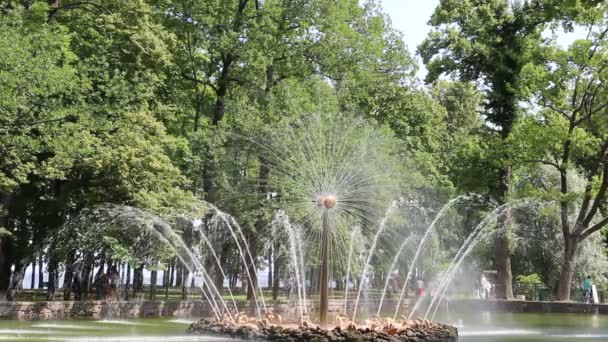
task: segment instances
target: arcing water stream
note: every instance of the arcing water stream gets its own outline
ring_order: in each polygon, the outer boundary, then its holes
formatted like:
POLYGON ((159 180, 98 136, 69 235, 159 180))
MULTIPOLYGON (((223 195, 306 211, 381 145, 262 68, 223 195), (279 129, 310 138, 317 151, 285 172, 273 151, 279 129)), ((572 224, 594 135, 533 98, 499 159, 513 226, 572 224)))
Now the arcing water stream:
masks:
POLYGON ((353 253, 355 242, 356 237, 360 234, 360 226, 354 226, 352 230, 351 235, 349 246, 349 250, 347 264, 347 269, 345 281, 346 282, 344 292, 345 290, 344 297, 344 313, 348 312, 347 311, 348 301, 348 292, 350 279, 351 265, 353 253))
MULTIPOLYGON (((526 200, 516 200, 500 206, 494 210, 489 214, 480 222, 469 236, 456 255, 452 260, 444 276, 437 287, 435 295, 427 309, 424 317, 427 318, 433 308, 433 313, 431 317, 434 317, 449 285, 463 261, 471 252, 476 246, 482 240, 495 230, 484 230, 487 226, 495 220, 507 210, 514 209, 533 204, 537 204, 526 200)), ((419 306, 419 299, 410 314, 410 318, 419 306)))
POLYGON ((377 242, 379 237, 383 232, 387 222, 391 213, 397 205, 397 201, 393 201, 387 209, 385 215, 381 220, 378 228, 375 234, 367 257, 365 261, 358 290, 354 308, 352 316, 352 320, 355 321, 356 319, 356 315, 359 302, 363 287, 365 283, 365 277, 367 276, 368 268, 375 250, 377 242))
MULTIPOLYGON (((459 200, 470 197, 470 195, 462 195, 448 201, 440 210, 435 217, 425 232, 417 247, 414 257, 410 263, 407 274, 404 280, 404 283, 401 290, 398 301, 395 308, 395 312, 393 318, 394 320, 398 315, 400 306, 404 298, 405 292, 407 288, 408 281, 412 274, 412 272, 421 252, 423 246, 430 235, 433 231, 436 224, 441 217, 443 217, 444 213, 455 203, 459 200)), ((382 301, 381 302, 378 311, 381 309, 382 301)), ((384 292, 383 295, 384 298, 384 292)))
MULTIPOLYGON (((128 221, 136 221, 158 236, 160 240, 172 249, 187 269, 195 275, 199 274, 203 280, 199 287, 203 295, 210 305, 214 315, 219 319, 225 313, 233 317, 222 295, 221 290, 217 287, 194 250, 187 246, 173 228, 159 217, 140 209, 126 206, 112 206, 104 209, 113 218, 105 224, 123 225, 128 221)), ((432 298, 424 317, 433 319, 447 290, 459 267, 475 246, 493 231, 486 229, 504 210, 530 205, 528 201, 520 200, 505 204, 493 210, 476 226, 455 255, 437 286, 433 291, 432 298)), ((289 257, 293 266, 298 300, 298 307, 300 321, 305 316, 307 307, 305 269, 303 250, 303 239, 299 234, 299 229, 290 223, 287 215, 283 212, 278 212, 273 223, 287 235, 289 247, 289 257)), ((207 223, 220 229, 227 228, 233 238, 248 278, 258 277, 256 273, 250 273, 248 267, 253 260, 251 254, 247 252, 248 246, 239 240, 245 237, 233 218, 211 204, 207 203, 214 213, 214 218, 207 223)), ((354 321, 363 291, 363 278, 367 273, 379 237, 382 233, 389 217, 396 206, 394 201, 386 211, 375 234, 365 261, 352 316, 354 321)), ((448 201, 435 216, 419 243, 407 274, 409 279, 416 260, 439 220, 457 201, 470 198, 470 195, 463 195, 448 201)), ((384 285, 378 309, 379 314, 386 295, 391 272, 396 268, 401 253, 412 236, 408 236, 401 243, 388 270, 389 275, 384 285)), ((211 242, 200 227, 192 219, 194 229, 201 234, 201 238, 225 280, 226 276, 211 242)), ((255 308, 259 317, 268 310, 263 299, 258 303, 257 298, 264 298, 260 285, 253 291, 255 308), (255 296, 259 292, 261 297, 255 296)), ((351 231, 351 243, 348 250, 347 283, 350 276, 350 265, 352 261, 355 237, 358 233, 356 228, 351 231)), ((408 320, 419 310, 422 300, 418 299, 410 313, 408 320)), ((227 288, 236 314, 238 310, 232 291, 227 288)), ((403 300, 403 289, 396 305, 396 313, 403 300)), ((348 292, 345 290, 344 311, 348 308, 348 292)), ((407 284, 407 277, 404 281, 404 288, 407 284)))

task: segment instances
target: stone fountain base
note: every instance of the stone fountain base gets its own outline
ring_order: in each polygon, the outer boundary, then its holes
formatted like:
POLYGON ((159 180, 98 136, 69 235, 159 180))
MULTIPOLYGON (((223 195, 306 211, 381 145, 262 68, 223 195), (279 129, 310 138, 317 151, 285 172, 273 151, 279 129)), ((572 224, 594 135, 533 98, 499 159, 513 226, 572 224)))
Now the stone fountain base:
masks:
POLYGON ((194 334, 218 336, 224 336, 242 340, 275 341, 308 341, 323 342, 343 341, 347 342, 364 341, 391 341, 414 342, 458 342, 458 336, 457 329, 452 326, 442 324, 428 323, 410 327, 394 327, 358 328, 351 325, 344 329, 338 326, 331 330, 325 330, 318 327, 313 328, 308 326, 291 327, 276 325, 259 325, 248 324, 244 325, 230 324, 203 319, 192 324, 188 329, 188 333, 194 334))

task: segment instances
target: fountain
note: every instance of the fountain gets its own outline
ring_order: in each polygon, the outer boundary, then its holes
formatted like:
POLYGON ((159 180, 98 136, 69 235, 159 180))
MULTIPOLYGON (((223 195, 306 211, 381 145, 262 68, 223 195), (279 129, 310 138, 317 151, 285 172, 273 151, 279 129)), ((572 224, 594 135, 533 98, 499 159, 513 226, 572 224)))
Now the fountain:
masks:
MULTIPOLYGON (((100 231, 88 240, 94 243, 102 236, 147 237, 146 243, 155 248, 167 247, 194 277, 213 320, 202 320, 191 325, 188 331, 194 334, 228 335, 244 339, 274 339, 291 338, 304 341, 354 339, 408 341, 422 338, 432 341, 454 341, 457 335, 455 328, 421 319, 414 320, 409 317, 383 318, 379 315, 357 320, 364 283, 381 237, 387 230, 389 219, 398 211, 401 200, 395 200, 390 152, 393 141, 363 122, 353 122, 338 115, 319 115, 290 124, 298 126, 298 130, 278 130, 290 133, 286 136, 273 136, 270 143, 263 145, 275 173, 268 186, 281 192, 282 208, 276 214, 272 234, 285 234, 289 248, 288 258, 292 265, 298 304, 288 310, 275 303, 267 304, 261 286, 252 287, 252 302, 242 306, 237 303, 229 286, 227 299, 223 298, 222 290, 205 266, 214 263, 224 279, 226 275, 207 230, 226 232, 225 238, 230 238, 249 284, 256 284, 255 262, 243 230, 235 218, 211 203, 200 200, 200 206, 207 208, 205 221, 201 219, 202 214, 179 216, 199 237, 199 245, 185 242, 169 223, 176 218, 158 216, 144 210, 128 206, 106 205, 85 210, 71 219, 57 237, 57 242, 74 240, 75 248, 82 248, 70 233, 76 231, 86 235, 95 227, 100 231), (350 315, 346 290, 343 308, 332 309, 330 299, 332 272, 346 264, 346 289, 350 277, 361 278, 350 315), (315 308, 309 315, 306 289, 307 277, 306 267, 318 269, 317 298, 309 298, 315 308), (368 238, 370 242, 366 250, 361 273, 353 276, 351 268, 354 246, 368 238), (303 239, 309 247, 304 256, 303 239)), ((416 258, 435 223, 456 199, 444 206, 425 234, 416 253, 416 258)), ((154 254, 141 251, 142 257, 152 263, 154 254)), ((115 310, 117 317, 122 313, 121 302, 117 301, 115 310)), ((397 262, 398 253, 391 267, 397 262)))
MULTIPOLYGON (((281 190, 284 205, 280 217, 276 216, 273 225, 282 227, 288 236, 289 252, 297 292, 299 317, 294 321, 285 320, 277 321, 277 314, 264 307, 262 317, 255 319, 243 314, 234 319, 227 316, 218 321, 201 320, 190 327, 189 332, 218 335, 228 335, 243 339, 292 339, 305 341, 355 339, 405 341, 427 338, 434 341, 453 341, 457 334, 454 328, 422 319, 413 320, 405 317, 394 318, 382 318, 378 315, 357 321, 357 311, 363 291, 364 281, 379 241, 386 228, 389 219, 400 206, 386 189, 392 189, 390 157, 385 152, 391 142, 363 122, 351 122, 338 115, 318 115, 292 123, 298 130, 279 130, 290 134, 271 137, 269 143, 260 145, 268 153, 263 157, 273 165, 274 187, 281 190), (330 317, 330 287, 335 259, 346 261, 346 289, 351 275, 351 260, 356 236, 354 227, 361 227, 361 235, 371 236, 362 270, 352 313, 348 314, 347 288, 345 292, 343 312, 330 317), (307 250, 308 261, 318 266, 318 303, 312 317, 306 314, 306 271, 301 238, 296 238, 296 232, 305 231, 307 244, 318 247, 307 250), (346 247, 344 241, 350 241, 346 247)), ((238 252, 245 256, 248 252, 246 247, 238 252)), ((236 225, 235 219, 229 218, 230 224, 236 225)))

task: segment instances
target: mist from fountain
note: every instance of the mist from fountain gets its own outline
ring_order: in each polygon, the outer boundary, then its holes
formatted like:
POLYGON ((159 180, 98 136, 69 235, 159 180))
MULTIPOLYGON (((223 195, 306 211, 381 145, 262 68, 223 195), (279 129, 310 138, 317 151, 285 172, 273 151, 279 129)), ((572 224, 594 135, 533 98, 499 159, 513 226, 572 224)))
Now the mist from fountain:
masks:
POLYGON ((142 229, 146 232, 150 232, 166 246, 170 248, 188 271, 194 275, 200 274, 204 280, 202 285, 198 286, 206 300, 209 304, 216 319, 222 317, 221 313, 226 312, 231 318, 231 313, 222 297, 221 293, 217 288, 201 262, 197 257, 192 249, 188 247, 172 227, 159 216, 138 208, 124 205, 102 205, 89 209, 83 210, 80 214, 66 222, 55 237, 59 241, 65 242, 69 239, 62 234, 84 229, 88 232, 94 232, 101 235, 113 236, 112 229, 116 233, 129 234, 129 229, 142 229))
POLYGON ((217 288, 212 279, 207 272, 201 261, 196 258, 192 251, 174 230, 174 229, 163 220, 157 217, 152 227, 145 226, 159 233, 161 240, 167 243, 167 245, 172 247, 177 256, 187 268, 189 272, 194 274, 198 273, 202 274, 204 281, 199 287, 206 299, 212 306, 214 313, 219 320, 222 316, 222 312, 216 299, 217 298, 222 305, 226 313, 232 317, 221 292, 217 288), (209 294, 204 289, 206 285, 209 294), (179 249, 182 253, 178 252, 179 249))
POLYGON ((402 252, 413 236, 410 235, 403 240, 395 255, 387 273, 385 284, 382 293, 380 301, 376 315, 380 315, 385 296, 388 289, 389 283, 390 285, 391 276, 396 265, 402 252))
MULTIPOLYGON (((215 249, 205 233, 200 227, 203 226, 200 224, 196 224, 192 227, 199 233, 201 238, 211 253, 222 276, 222 279, 227 279, 227 277, 222 266, 219 258, 216 253, 215 249)), ((239 311, 230 285, 228 284, 227 289, 237 315, 239 311)))
POLYGON ((299 264, 294 264, 294 268, 300 267, 301 283, 300 285, 302 290, 302 302, 303 308, 302 310, 305 315, 308 311, 308 307, 306 289, 306 278, 305 259, 305 255, 303 249, 304 239, 302 235, 302 229, 297 226, 290 225, 291 233, 294 237, 293 243, 297 248, 298 253, 299 251, 299 264))
MULTIPOLYGON (((480 241, 484 238, 483 230, 490 224, 494 222, 506 209, 511 207, 513 203, 508 203, 500 206, 484 217, 484 219, 474 228, 451 261, 448 267, 434 292, 431 302, 427 308, 425 315, 427 317, 437 301, 437 307, 448 286, 460 265, 464 259, 476 245, 480 241)), ((410 313, 410 318, 418 308, 422 300, 419 299, 410 313)))
MULTIPOLYGON (((395 312, 392 319, 396 319, 407 288, 408 282, 417 261, 424 245, 426 241, 430 235, 433 231, 439 219, 443 217, 444 213, 453 206, 453 204, 462 199, 467 199, 471 197, 471 194, 465 194, 451 199, 445 204, 443 206, 437 214, 425 232, 419 243, 414 256, 409 266, 399 297, 398 301, 395 308, 395 312)), ((477 194, 472 196, 478 196, 477 194)))
POLYGON ((289 248, 289 258, 290 258, 296 284, 296 289, 298 300, 298 308, 300 315, 300 324, 302 322, 306 307, 305 300, 305 281, 302 280, 301 267, 303 264, 301 251, 299 242, 295 227, 290 223, 289 218, 283 210, 275 212, 275 218, 271 224, 273 227, 273 234, 276 238, 280 231, 284 231, 287 235, 289 248), (300 258, 298 255, 300 252, 300 258))
POLYGON ((349 250, 347 262, 347 269, 345 281, 346 282, 345 286, 344 303, 344 312, 347 313, 348 294, 350 278, 351 265, 353 252, 356 238, 360 233, 360 227, 357 225, 355 225, 352 230, 351 235, 349 246, 349 250))
POLYGON ((367 276, 368 268, 375 250, 379 236, 383 233, 385 227, 391 213, 397 206, 397 201, 393 201, 389 206, 386 211, 384 216, 381 220, 378 228, 375 234, 371 244, 370 249, 364 264, 357 294, 352 316, 352 320, 355 321, 356 319, 356 315, 359 302, 362 290, 365 283, 365 277, 367 276))
MULTIPOLYGON (((432 309, 433 311, 431 317, 434 318, 440 303, 445 295, 448 287, 465 258, 469 255, 479 242, 484 240, 487 236, 496 231, 492 229, 484 230, 488 226, 507 210, 515 209, 533 204, 539 204, 525 199, 509 202, 498 207, 485 217, 475 228, 461 247, 450 263, 450 264, 438 286, 424 316, 425 320, 429 315, 432 309)), ((410 318, 420 304, 421 300, 419 299, 414 308, 410 313, 410 318)))
MULTIPOLYGON (((245 254, 237 236, 234 229, 230 223, 233 222, 237 228, 244 241, 245 247, 251 263, 255 266, 255 263, 251 257, 246 240, 243 235, 240 226, 236 222, 233 217, 225 213, 211 203, 205 202, 207 206, 217 213, 218 217, 223 221, 225 225, 229 230, 231 234, 239 252, 239 255, 243 263, 246 274, 248 278, 249 284, 257 284, 257 282, 254 283, 252 275, 249 269, 249 265, 245 257, 245 254), (225 216, 229 216, 231 218, 230 222, 225 216)), ((259 304, 257 294, 258 290, 260 292, 261 298, 263 305, 264 312, 266 312, 266 305, 265 305, 263 293, 259 285, 257 289, 253 288, 252 293, 258 314, 261 319, 262 315, 259 304)), ((254 269, 254 275, 257 279, 257 275, 254 269)))

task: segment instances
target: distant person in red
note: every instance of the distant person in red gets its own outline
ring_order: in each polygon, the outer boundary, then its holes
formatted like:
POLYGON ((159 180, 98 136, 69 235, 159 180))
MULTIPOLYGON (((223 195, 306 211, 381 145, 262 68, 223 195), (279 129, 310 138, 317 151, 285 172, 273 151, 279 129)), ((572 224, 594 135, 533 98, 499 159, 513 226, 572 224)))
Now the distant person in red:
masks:
POLYGON ((423 297, 425 294, 424 281, 419 279, 416 283, 416 297, 423 297))

